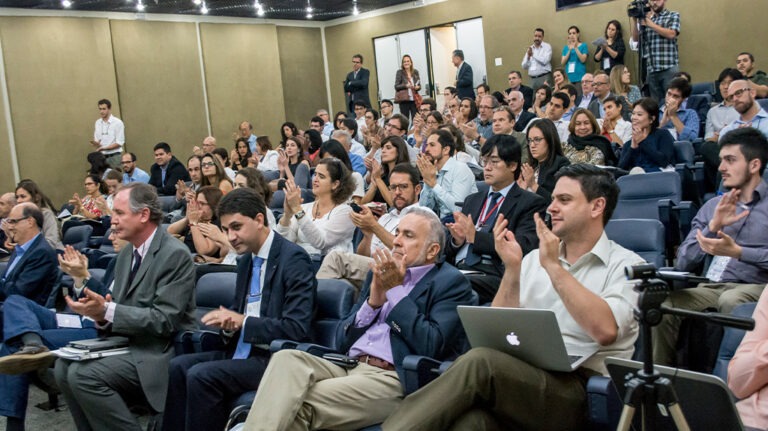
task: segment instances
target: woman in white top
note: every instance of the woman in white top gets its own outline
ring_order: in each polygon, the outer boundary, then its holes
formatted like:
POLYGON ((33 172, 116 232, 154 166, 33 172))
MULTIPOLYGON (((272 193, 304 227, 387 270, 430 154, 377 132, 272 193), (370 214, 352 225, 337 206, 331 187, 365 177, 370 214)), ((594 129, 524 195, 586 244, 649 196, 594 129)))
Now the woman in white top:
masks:
POLYGON ((604 117, 599 121, 601 129, 601 134, 607 138, 613 143, 617 144, 619 148, 626 142, 630 140, 632 136, 632 124, 622 118, 622 104, 616 96, 609 96, 603 101, 604 113, 604 117))
POLYGON ((286 181, 285 190, 284 214, 275 228, 276 232, 304 248, 312 257, 317 269, 322 258, 333 250, 352 252, 352 240, 355 227, 349 216, 352 208, 346 203, 354 188, 354 183, 348 169, 339 159, 325 158, 318 163, 312 183, 312 191, 315 198, 314 202, 302 204, 301 191, 292 181, 286 181))
POLYGON ((279 155, 277 151, 273 150, 272 144, 267 136, 257 137, 256 144, 257 153, 255 159, 257 160, 256 167, 262 171, 276 171, 279 169, 278 164, 278 159, 279 155))
POLYGON ((354 182, 354 188, 349 198, 350 201, 360 204, 362 199, 365 195, 365 181, 360 173, 354 171, 348 154, 340 142, 334 139, 330 139, 321 145, 318 159, 321 160, 327 158, 335 158, 341 161, 350 173, 351 177, 354 182))

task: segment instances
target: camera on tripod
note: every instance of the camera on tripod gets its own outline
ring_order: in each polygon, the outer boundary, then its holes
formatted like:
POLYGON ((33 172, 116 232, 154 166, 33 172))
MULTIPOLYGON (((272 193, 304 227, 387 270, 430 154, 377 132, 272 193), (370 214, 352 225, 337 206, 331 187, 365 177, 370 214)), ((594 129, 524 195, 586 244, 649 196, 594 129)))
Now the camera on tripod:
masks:
POLYGON ((641 19, 645 18, 647 14, 650 10, 650 4, 648 0, 634 0, 629 3, 627 9, 627 13, 630 18, 634 18, 641 19))

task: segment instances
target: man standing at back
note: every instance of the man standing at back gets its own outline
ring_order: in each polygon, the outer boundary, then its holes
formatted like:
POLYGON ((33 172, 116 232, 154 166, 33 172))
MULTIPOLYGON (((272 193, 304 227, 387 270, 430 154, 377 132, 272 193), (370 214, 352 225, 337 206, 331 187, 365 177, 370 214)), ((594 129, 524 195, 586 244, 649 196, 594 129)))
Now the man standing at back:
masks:
POLYGON ((170 145, 164 142, 159 142, 153 149, 154 153, 155 163, 151 167, 149 184, 155 187, 159 196, 174 196, 176 193, 176 186, 179 180, 190 181, 189 174, 182 163, 172 155, 170 145))
POLYGON ((173 336, 178 332, 194 328, 194 266, 186 246, 158 227, 163 215, 157 195, 151 186, 140 183, 132 183, 122 188, 115 196, 111 222, 112 231, 132 245, 122 249, 117 258, 112 295, 102 296, 88 289, 83 290, 85 296, 76 302, 67 297, 67 304, 74 312, 93 319, 105 333, 124 336, 129 339, 129 353, 81 362, 59 359, 56 365, 55 376, 78 430, 141 430, 140 425, 129 409, 128 399, 139 405, 149 405, 153 411, 162 412, 166 397, 168 378, 168 364, 173 355, 173 336))
POLYGON ((643 43, 642 51, 647 73, 646 79, 650 90, 650 96, 662 104, 665 98, 665 92, 674 75, 678 70, 679 57, 678 44, 678 38, 680 31, 680 16, 678 12, 674 12, 665 8, 667 0, 650 0, 650 9, 644 18, 631 17, 631 36, 630 47, 635 50, 639 43, 643 43), (642 39, 639 38, 642 31, 642 39))
POLYGON ((463 51, 458 49, 453 51, 452 56, 452 63, 457 68, 456 77, 456 82, 455 86, 457 91, 458 98, 461 99, 468 97, 474 99, 475 95, 473 83, 473 71, 471 66, 464 61, 464 55, 463 51))
POLYGON ((270 357, 268 346, 275 339, 308 341, 317 285, 309 256, 304 249, 280 236, 268 226, 265 203, 254 190, 242 188, 228 193, 221 202, 218 209, 222 228, 226 233, 230 243, 239 255, 235 298, 231 307, 211 311, 201 318, 203 323, 221 330, 226 351, 212 351, 178 356, 171 361, 169 391, 166 402, 163 430, 215 430, 224 428, 231 402, 243 393, 257 389, 270 357))
POLYGON ((102 99, 97 102, 100 117, 95 124, 93 139, 90 143, 94 147, 95 151, 99 151, 106 157, 107 161, 112 168, 119 168, 121 159, 120 158, 125 142, 124 124, 121 120, 111 114, 111 102, 107 99, 102 99))
POLYGON ((361 54, 355 54, 352 58, 353 70, 347 74, 344 84, 344 88, 346 95, 348 113, 354 114, 354 102, 364 102, 366 107, 371 107, 369 95, 369 80, 370 74, 369 70, 362 67, 363 63, 363 58, 361 54))
POLYGON ((551 45, 543 41, 544 35, 544 30, 540 28, 536 28, 534 32, 534 40, 532 45, 528 47, 522 61, 522 68, 528 70, 529 77, 531 78, 531 85, 534 91, 546 83, 551 83, 551 63, 552 50, 551 45))

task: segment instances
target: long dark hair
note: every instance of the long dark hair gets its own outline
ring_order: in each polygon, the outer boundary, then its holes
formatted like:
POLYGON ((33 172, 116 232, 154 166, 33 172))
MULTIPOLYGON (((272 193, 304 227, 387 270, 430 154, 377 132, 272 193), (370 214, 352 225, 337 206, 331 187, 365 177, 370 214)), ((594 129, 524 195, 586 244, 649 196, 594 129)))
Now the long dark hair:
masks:
MULTIPOLYGON (((536 128, 540 130, 548 146, 548 151, 547 158, 541 165, 551 165, 556 157, 564 155, 558 132, 556 127, 552 121, 548 119, 540 119, 530 123, 526 137, 527 139, 532 128, 536 128)), ((539 161, 532 156, 529 145, 527 148, 528 156, 528 162, 534 168, 539 165, 539 161)))
POLYGON ((478 109, 475 100, 471 98, 468 97, 462 98, 459 105, 459 110, 462 102, 466 100, 469 101, 470 105, 470 109, 469 114, 467 120, 468 121, 474 120, 478 115, 478 109))
POLYGON ((298 136, 298 130, 294 123, 290 122, 286 122, 281 125, 280 131, 281 137, 282 139, 281 144, 283 147, 286 143, 288 138, 284 131, 285 127, 287 127, 291 130, 292 134, 293 138, 294 137, 298 136))
POLYGON ((98 151, 92 152, 87 155, 87 160, 91 166, 87 172, 89 174, 98 175, 99 178, 102 178, 104 174, 111 167, 108 163, 104 154, 98 151))
POLYGON ((353 170, 351 161, 347 152, 339 141, 334 139, 330 139, 321 145, 319 155, 321 159, 329 158, 330 157, 335 158, 341 161, 345 166, 351 173, 353 170))
POLYGON ((633 109, 639 105, 648 115, 653 117, 653 120, 651 122, 651 128, 650 132, 654 132, 659 126, 659 106, 655 99, 651 98, 642 98, 634 103, 632 107, 633 109))
POLYGON ((613 24, 616 29, 616 34, 614 38, 614 43, 619 42, 623 43, 622 25, 621 24, 618 20, 612 20, 607 23, 604 34, 606 39, 608 38, 607 35, 607 30, 609 25, 613 24))
MULTIPOLYGON (((235 146, 234 148, 238 158, 239 163, 241 167, 247 167, 250 159, 253 155, 251 151, 249 142, 247 138, 240 138, 235 141, 235 146), (245 156, 240 156, 238 147, 241 142, 244 143, 245 147, 247 151, 245 156)), ((234 163, 234 159, 232 162, 234 163)))
MULTIPOLYGON (((391 135, 384 138, 381 142, 381 147, 383 148, 385 144, 389 143, 395 147, 397 151, 397 156, 394 162, 395 165, 405 162, 409 163, 410 159, 408 151, 408 145, 402 137, 391 135)), ((390 172, 389 164, 382 162, 382 176, 387 182, 389 177, 390 172)))
POLYGON ((54 206, 51 200, 43 193, 39 187, 33 180, 29 179, 22 179, 17 185, 15 190, 22 189, 29 193, 33 203, 35 203, 40 209, 47 208, 54 212, 54 206))
POLYGON ((351 170, 349 170, 341 160, 334 158, 325 158, 318 161, 318 166, 324 165, 328 171, 331 183, 339 180, 339 185, 336 189, 332 190, 331 197, 334 203, 338 205, 348 200, 354 191, 356 186, 355 182, 351 175, 351 170))

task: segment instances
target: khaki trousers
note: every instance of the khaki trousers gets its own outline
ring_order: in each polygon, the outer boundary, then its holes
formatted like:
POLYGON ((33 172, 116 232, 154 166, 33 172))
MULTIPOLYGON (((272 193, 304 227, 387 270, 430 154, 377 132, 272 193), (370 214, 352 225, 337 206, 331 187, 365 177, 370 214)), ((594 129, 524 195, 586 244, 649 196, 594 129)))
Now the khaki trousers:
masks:
POLYGON ((316 275, 316 279, 343 279, 348 281, 356 287, 357 291, 356 293, 359 294, 369 269, 369 263, 373 261, 372 258, 352 253, 335 250, 326 255, 316 275))
MULTIPOLYGON (((701 283, 698 287, 680 290, 672 292, 662 305, 694 311, 703 311, 710 308, 716 309, 721 313, 731 313, 736 306, 743 303, 757 301, 765 286, 764 284, 716 283, 701 283)), ((652 339, 654 358, 654 363, 662 365, 676 366, 676 349, 680 326, 683 318, 665 314, 660 324, 652 328, 652 339)))
POLYGON ((544 371, 505 353, 488 348, 476 348, 463 355, 441 376, 423 388, 407 397, 382 425, 383 431, 490 430, 575 430, 584 428, 586 422, 587 406, 585 385, 589 377, 598 374, 590 370, 582 369, 569 373, 544 371))
POLYGON ((294 350, 283 350, 273 355, 258 390, 245 424, 244 430, 284 431, 324 429, 343 430, 357 430, 383 421, 401 402, 403 395, 402 388, 396 371, 388 371, 362 363, 349 370, 306 352, 294 350))

